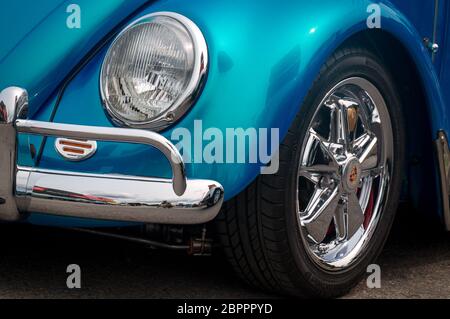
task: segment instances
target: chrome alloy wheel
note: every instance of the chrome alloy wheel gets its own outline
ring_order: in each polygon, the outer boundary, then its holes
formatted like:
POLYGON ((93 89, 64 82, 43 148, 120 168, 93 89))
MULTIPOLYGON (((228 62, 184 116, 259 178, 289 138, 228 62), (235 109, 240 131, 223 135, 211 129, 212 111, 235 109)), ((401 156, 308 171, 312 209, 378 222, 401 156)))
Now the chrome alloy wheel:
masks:
POLYGON ((328 271, 340 271, 350 267, 364 254, 368 243, 375 233, 388 196, 393 160, 393 137, 391 121, 385 101, 379 90, 366 79, 356 77, 346 79, 335 86, 325 97, 317 108, 308 127, 301 151, 297 187, 297 209, 301 236, 309 256, 319 266, 328 271))

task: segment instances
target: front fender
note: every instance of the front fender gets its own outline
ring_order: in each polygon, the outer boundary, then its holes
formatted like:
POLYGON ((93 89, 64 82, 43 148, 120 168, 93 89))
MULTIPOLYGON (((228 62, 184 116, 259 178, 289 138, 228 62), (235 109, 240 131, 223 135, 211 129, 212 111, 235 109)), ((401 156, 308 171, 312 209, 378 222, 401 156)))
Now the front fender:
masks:
MULTIPOLYGON (((185 128, 194 133, 194 120, 202 120, 203 128, 217 128, 223 132, 228 128, 279 128, 281 138, 283 138, 322 66, 328 58, 346 39, 359 32, 367 29, 367 6, 373 2, 368 0, 356 1, 349 0, 337 2, 332 0, 314 1, 289 1, 282 5, 274 0, 251 1, 203 0, 169 0, 155 3, 138 13, 136 17, 158 11, 172 11, 185 15, 196 23, 204 33, 209 48, 210 66, 207 82, 201 95, 193 108, 176 126, 163 132, 164 136, 170 139, 175 128, 185 128)), ((170 177, 170 167, 157 151, 139 146, 100 142, 97 154, 89 160, 81 163, 73 163, 62 160, 55 152, 52 139, 48 139, 39 165, 44 168, 70 170, 100 173, 115 173, 147 176, 170 177)), ((99 94, 99 76, 101 64, 106 53, 107 45, 77 74, 68 86, 58 106, 54 122, 89 125, 112 126, 104 112, 99 94)), ((407 48, 418 67, 428 97, 433 130, 447 126, 448 119, 444 111, 444 105, 437 79, 429 54, 422 44, 422 39, 408 20, 388 1, 382 1, 382 28, 400 41, 407 48)), ((216 180, 224 186, 226 199, 230 199, 242 191, 260 172, 260 165, 195 163, 187 165, 188 177, 193 178, 204 178, 216 180)), ((53 107, 53 101, 47 104, 47 108, 53 107)))

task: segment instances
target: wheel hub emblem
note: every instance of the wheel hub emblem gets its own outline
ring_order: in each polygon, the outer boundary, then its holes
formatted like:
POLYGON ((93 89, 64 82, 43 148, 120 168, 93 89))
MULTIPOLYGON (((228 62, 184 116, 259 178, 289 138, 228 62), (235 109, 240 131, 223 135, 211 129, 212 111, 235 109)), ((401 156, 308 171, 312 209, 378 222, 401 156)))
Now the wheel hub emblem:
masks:
POLYGON ((345 166, 343 176, 343 183, 344 189, 348 192, 355 192, 359 185, 359 180, 361 176, 361 167, 359 161, 356 159, 351 159, 345 166))
POLYGON ((353 167, 349 177, 349 180, 351 184, 354 184, 357 179, 358 175, 358 172, 357 167, 353 167))

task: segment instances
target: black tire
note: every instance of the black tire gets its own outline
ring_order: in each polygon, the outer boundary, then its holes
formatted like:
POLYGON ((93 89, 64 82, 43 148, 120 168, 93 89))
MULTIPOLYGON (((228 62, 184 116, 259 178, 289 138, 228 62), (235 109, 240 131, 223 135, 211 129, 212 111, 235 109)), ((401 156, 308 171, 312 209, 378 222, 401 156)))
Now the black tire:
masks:
POLYGON ((397 208, 402 182, 404 143, 403 123, 400 99, 396 92, 394 81, 385 64, 375 55, 363 48, 349 47, 335 52, 322 69, 280 147, 280 169, 276 175, 261 175, 243 192, 225 204, 217 220, 218 233, 227 258, 239 276, 247 283, 271 292, 303 297, 337 297, 348 293, 362 278, 366 271, 368 265, 374 262, 382 250, 391 228, 397 208), (359 261, 349 269, 336 273, 326 272, 311 261, 300 237, 298 223, 295 213, 295 203, 296 175, 302 142, 308 124, 314 115, 315 108, 334 85, 347 78, 356 76, 365 78, 374 84, 385 98, 392 124, 395 161, 389 193, 385 207, 375 233, 359 261))

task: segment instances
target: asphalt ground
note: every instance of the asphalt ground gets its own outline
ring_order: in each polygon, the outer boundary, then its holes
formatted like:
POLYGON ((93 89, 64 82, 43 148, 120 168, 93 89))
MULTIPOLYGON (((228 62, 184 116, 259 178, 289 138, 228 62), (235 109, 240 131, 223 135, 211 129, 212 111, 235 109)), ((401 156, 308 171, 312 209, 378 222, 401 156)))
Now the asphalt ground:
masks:
MULTIPOLYGON (((144 245, 65 230, 23 225, 0 225, 0 298, 215 298, 231 298, 235 299, 256 298, 272 298, 277 297, 250 288, 237 279, 219 252, 210 257, 191 257, 182 252, 177 252, 151 249, 144 245), (68 289, 66 283, 67 276, 66 269, 69 264, 78 264, 81 269, 81 289, 68 289)), ((381 266, 381 280, 382 285, 380 289, 368 289, 364 279, 346 298, 450 298, 450 234, 441 230, 439 226, 427 223, 421 218, 406 210, 400 213, 386 247, 377 263, 381 266)))

